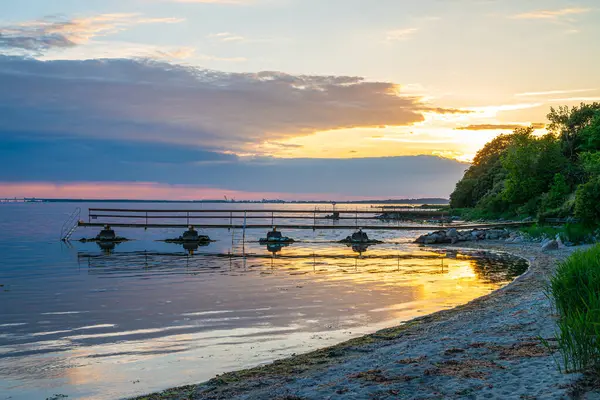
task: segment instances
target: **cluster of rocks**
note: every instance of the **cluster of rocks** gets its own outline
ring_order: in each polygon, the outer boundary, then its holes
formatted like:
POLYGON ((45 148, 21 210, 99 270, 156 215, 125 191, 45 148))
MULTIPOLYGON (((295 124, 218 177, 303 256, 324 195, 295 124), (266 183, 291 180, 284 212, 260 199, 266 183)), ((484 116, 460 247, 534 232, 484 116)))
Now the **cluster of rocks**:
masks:
POLYGON ((273 230, 267 233, 267 237, 259 239, 259 243, 263 244, 267 243, 268 244, 290 244, 295 242, 294 239, 287 237, 282 235, 281 232, 277 231, 277 228, 273 228, 273 230))
POLYGON ((124 237, 117 236, 115 232, 109 225, 105 225, 101 231, 96 237, 92 238, 84 238, 80 239, 80 242, 88 242, 109 243, 118 243, 128 241, 128 239, 124 237))
POLYGON ((442 230, 420 236, 415 242, 422 244, 452 244, 460 242, 487 240, 505 240, 513 242, 519 242, 524 240, 517 233, 509 231, 505 229, 478 229, 458 231, 456 228, 450 228, 452 229, 442 230))
MULTIPOLYGON (((420 236, 415 242, 421 244, 452 244, 460 242, 488 240, 502 240, 508 243, 519 243, 532 241, 518 231, 512 231, 505 229, 477 229, 460 231, 454 229, 442 230, 420 236)), ((540 241, 542 251, 550 251, 559 249, 570 245, 570 243, 564 244, 561 240, 560 236, 556 235, 556 239, 546 238, 540 241)))
POLYGON ((210 243, 211 241, 210 237, 205 235, 201 235, 195 230, 193 226, 189 226, 188 230, 183 233, 179 238, 168 239, 164 241, 168 243, 188 244, 192 243, 197 244, 203 244, 210 243))
POLYGON ((375 244, 382 243, 382 242, 375 240, 370 239, 367 234, 367 233, 359 229, 358 231, 347 237, 343 240, 339 242, 341 243, 350 244, 375 244))

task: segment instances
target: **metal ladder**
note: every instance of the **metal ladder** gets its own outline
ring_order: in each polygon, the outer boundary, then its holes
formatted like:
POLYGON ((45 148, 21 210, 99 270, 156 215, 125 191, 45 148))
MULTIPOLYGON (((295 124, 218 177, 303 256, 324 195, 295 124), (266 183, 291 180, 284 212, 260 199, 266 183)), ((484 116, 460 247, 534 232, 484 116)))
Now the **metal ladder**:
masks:
POLYGON ((62 241, 68 241, 72 235, 76 230, 78 226, 81 212, 81 208, 77 207, 65 222, 61 228, 60 239, 62 241))

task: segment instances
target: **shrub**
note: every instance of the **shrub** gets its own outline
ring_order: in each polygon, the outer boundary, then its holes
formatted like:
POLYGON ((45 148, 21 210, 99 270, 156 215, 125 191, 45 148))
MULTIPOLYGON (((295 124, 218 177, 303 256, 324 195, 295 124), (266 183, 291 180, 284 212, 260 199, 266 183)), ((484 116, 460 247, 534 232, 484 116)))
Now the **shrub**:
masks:
POLYGON ((548 289, 549 294, 559 314, 557 342, 563 359, 564 366, 567 371, 581 371, 591 368, 600 369, 600 244, 589 250, 576 252, 558 266, 556 273, 551 279, 548 289))
POLYGON ((582 223, 589 226, 600 225, 600 177, 597 177, 584 184, 579 186, 576 193, 575 206, 575 213, 577 218, 579 218, 582 223))

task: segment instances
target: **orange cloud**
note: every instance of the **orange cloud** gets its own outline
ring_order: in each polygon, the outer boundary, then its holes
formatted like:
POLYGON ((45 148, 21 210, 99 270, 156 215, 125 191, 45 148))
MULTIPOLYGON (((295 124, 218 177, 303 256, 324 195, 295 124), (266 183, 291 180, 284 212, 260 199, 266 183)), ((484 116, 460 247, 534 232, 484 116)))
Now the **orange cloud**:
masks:
MULTIPOLYGON (((484 130, 514 130, 518 128, 522 128, 527 127, 527 125, 515 124, 476 124, 455 128, 458 130, 469 130, 473 131, 484 130)), ((545 128, 545 123, 533 123, 529 125, 535 129, 541 129, 545 128)))

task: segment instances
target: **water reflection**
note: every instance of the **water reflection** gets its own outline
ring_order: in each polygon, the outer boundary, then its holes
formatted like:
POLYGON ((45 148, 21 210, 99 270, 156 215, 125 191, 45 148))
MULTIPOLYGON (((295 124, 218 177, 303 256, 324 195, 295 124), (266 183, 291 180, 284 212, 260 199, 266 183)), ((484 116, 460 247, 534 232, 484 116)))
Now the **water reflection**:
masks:
POLYGON ((500 253, 428 250, 383 244, 372 247, 306 243, 290 245, 235 244, 225 252, 216 244, 210 247, 164 245, 163 250, 127 250, 147 244, 130 243, 108 249, 89 244, 75 250, 79 268, 62 268, 50 283, 51 290, 24 287, 3 294, 2 301, 9 306, 3 316, 0 345, 0 392, 9 392, 14 399, 47 397, 46 389, 72 397, 105 398, 123 397, 204 380, 224 371, 238 369, 332 344, 422 315, 463 303, 496 289, 524 271, 527 263, 500 253))

